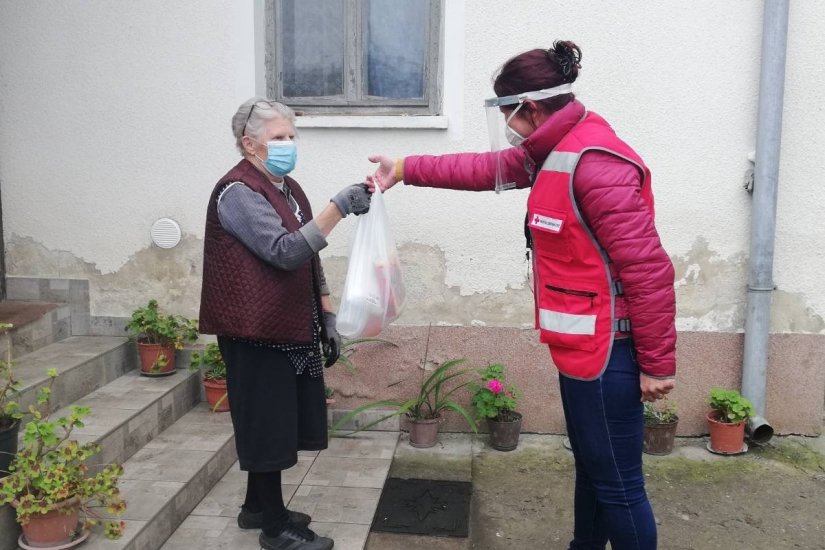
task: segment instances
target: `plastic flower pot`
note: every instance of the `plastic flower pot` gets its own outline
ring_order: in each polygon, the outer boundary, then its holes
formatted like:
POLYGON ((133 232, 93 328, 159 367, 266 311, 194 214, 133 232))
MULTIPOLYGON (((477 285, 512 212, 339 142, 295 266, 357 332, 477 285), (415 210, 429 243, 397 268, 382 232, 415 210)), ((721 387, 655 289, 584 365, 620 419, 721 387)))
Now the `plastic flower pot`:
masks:
POLYGON ((646 422, 644 426, 644 434, 643 449, 644 453, 652 455, 667 455, 672 452, 678 423, 678 419, 671 422, 664 423, 646 422))
POLYGON ((745 420, 735 424, 721 422, 717 420, 717 411, 709 411, 706 416, 709 425, 710 439, 709 449, 713 452, 721 454, 738 454, 745 450, 744 440, 745 420))
POLYGON ((175 373, 175 349, 174 345, 170 345, 152 344, 139 342, 137 343, 141 366, 141 374, 145 376, 167 376, 175 373))
POLYGON ((227 412, 230 408, 227 391, 227 385, 226 380, 203 379, 203 383, 207 402, 210 408, 214 412, 227 412))
POLYGON ((18 430, 20 423, 19 419, 8 428, 4 430, 0 430, 0 479, 8 475, 9 467, 18 449, 18 430))
POLYGON ((440 418, 433 419, 410 419, 409 426, 410 437, 409 440, 411 446, 418 448, 426 448, 433 447, 437 443, 440 418))
POLYGON ((44 514, 32 514, 27 524, 21 526, 26 544, 31 547, 42 548, 51 548, 64 546, 72 542, 79 525, 79 500, 76 496, 67 500, 51 505, 48 512, 44 514))
POLYGON ((518 445, 522 420, 522 415, 517 412, 509 412, 508 414, 511 418, 511 420, 504 421, 488 418, 489 436, 489 443, 492 448, 501 451, 513 451, 518 445))

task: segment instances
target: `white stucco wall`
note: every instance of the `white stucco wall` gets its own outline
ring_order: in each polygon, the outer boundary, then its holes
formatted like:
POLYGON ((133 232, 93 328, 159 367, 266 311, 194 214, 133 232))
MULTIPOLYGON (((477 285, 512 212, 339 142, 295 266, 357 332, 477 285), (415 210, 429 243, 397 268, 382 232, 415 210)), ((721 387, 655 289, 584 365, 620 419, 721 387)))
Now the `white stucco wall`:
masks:
MULTIPOLYGON (((0 179, 6 240, 29 239, 49 251, 65 251, 104 275, 115 273, 149 245, 149 226, 160 216, 174 217, 189 237, 202 238, 205 203, 213 184, 237 159, 228 122, 240 102, 263 89, 260 2, 213 1, 197 3, 150 1, 122 3, 100 0, 66 3, 0 0, 0 179)), ((666 248, 680 268, 680 325, 682 329, 727 330, 740 328, 749 237, 750 196, 741 189, 749 152, 754 150, 762 16, 761 1, 618 2, 446 0, 445 108, 449 129, 302 128, 296 176, 318 208, 342 186, 361 180, 371 169, 366 156, 485 150, 487 142, 482 100, 491 95, 491 75, 510 55, 563 38, 575 40, 585 53, 576 92, 588 107, 605 116, 645 159, 653 171, 659 229, 666 248)), ((825 315, 825 290, 819 282, 825 266, 825 221, 816 206, 825 203, 819 158, 825 147, 825 111, 822 107, 825 4, 814 0, 796 0, 791 9, 775 273, 785 303, 797 315, 825 315)), ((472 194, 401 188, 387 195, 397 241, 443 250, 446 284, 469 296, 523 289, 525 277, 522 224, 526 192, 472 194)), ((39 273, 36 262, 10 264, 10 275, 71 276, 75 272, 52 262, 48 273, 39 273)), ((347 255, 347 238, 356 220, 347 220, 331 237, 325 258, 347 255)), ((112 306, 93 288, 93 314, 125 315, 124 307, 112 306)))

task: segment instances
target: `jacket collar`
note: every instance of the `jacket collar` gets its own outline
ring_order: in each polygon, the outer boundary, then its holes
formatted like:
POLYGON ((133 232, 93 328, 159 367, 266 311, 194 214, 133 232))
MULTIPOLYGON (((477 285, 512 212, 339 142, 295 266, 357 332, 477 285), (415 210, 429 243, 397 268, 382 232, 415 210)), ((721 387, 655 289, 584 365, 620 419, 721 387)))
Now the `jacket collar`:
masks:
POLYGON ((586 113, 586 109, 581 102, 574 100, 566 105, 561 109, 552 114, 546 121, 529 136, 525 140, 522 145, 536 165, 541 165, 550 153, 573 127, 579 123, 586 113))

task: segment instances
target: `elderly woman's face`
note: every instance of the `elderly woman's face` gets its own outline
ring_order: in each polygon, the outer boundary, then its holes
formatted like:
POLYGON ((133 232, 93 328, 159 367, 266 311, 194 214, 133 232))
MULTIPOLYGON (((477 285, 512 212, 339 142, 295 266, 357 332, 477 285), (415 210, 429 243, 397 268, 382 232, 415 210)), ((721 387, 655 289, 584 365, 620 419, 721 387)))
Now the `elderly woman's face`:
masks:
POLYGON ((267 142, 272 141, 292 141, 295 137, 295 129, 293 125, 288 119, 276 118, 266 122, 261 140, 257 140, 249 136, 245 136, 243 140, 246 150, 253 155, 263 159, 267 159, 267 142))

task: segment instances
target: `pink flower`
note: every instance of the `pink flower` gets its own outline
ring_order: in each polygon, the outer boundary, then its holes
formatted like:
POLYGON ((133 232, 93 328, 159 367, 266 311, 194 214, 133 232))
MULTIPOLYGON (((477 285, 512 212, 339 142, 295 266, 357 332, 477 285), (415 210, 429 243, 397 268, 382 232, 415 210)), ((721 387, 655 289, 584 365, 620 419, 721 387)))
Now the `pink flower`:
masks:
POLYGON ((493 379, 488 382, 488 389, 497 395, 504 390, 504 386, 501 381, 497 379, 493 379))

